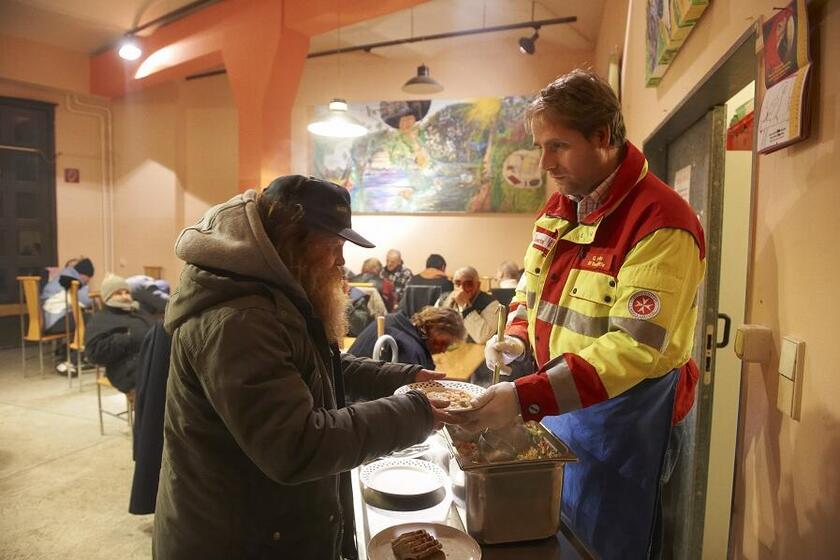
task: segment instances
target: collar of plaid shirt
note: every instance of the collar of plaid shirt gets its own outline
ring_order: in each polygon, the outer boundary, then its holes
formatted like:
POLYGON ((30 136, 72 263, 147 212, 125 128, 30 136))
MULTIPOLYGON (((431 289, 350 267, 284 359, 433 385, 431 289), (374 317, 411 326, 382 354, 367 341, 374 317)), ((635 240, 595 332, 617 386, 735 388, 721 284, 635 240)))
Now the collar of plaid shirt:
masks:
POLYGON ((601 202, 605 199, 611 185, 620 167, 620 164, 610 175, 589 194, 582 197, 571 195, 565 195, 571 200, 575 202, 577 206, 577 219, 579 223, 586 216, 597 209, 601 202))

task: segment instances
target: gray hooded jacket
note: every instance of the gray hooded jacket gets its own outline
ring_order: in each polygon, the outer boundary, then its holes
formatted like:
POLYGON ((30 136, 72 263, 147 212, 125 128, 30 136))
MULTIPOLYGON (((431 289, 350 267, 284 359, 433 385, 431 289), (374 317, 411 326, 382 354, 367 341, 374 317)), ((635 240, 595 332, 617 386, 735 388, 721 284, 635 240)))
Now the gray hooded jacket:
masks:
POLYGON ((424 440, 434 425, 427 398, 415 391, 403 396, 390 396, 396 388, 413 380, 419 367, 388 364, 339 354, 328 345, 320 321, 313 314, 302 288, 290 275, 265 233, 256 210, 256 192, 250 190, 208 211, 198 224, 183 231, 176 244, 176 254, 187 263, 166 311, 166 330, 173 335, 164 429, 165 441, 155 518, 154 553, 158 559, 287 558, 336 560, 340 553, 344 534, 344 555, 352 552, 352 521, 346 471, 363 462, 424 440), (368 397, 378 399, 344 407, 345 394, 352 398, 368 397))

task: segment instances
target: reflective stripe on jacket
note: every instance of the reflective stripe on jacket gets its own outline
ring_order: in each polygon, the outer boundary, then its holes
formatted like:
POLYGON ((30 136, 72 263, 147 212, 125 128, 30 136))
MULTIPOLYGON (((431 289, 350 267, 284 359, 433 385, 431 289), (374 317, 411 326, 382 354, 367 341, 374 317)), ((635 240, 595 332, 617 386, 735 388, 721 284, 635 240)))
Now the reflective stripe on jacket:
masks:
POLYGON ((529 341, 540 373, 515 381, 524 419, 537 419, 586 407, 625 392, 646 378, 657 378, 683 365, 674 413, 677 421, 690 410, 698 371, 690 359, 697 316, 696 291, 705 271, 705 251, 702 227, 690 206, 674 191, 647 170, 647 163, 640 151, 628 142, 626 155, 601 206, 577 223, 574 203, 560 193, 553 194, 534 225, 532 241, 524 258, 524 278, 512 303, 507 333, 529 341))

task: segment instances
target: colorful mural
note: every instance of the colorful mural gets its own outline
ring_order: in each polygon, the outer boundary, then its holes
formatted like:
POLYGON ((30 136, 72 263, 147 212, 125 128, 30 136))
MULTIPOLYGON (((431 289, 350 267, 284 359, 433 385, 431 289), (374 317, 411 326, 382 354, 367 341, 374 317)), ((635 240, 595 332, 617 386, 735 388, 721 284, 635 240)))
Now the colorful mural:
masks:
POLYGON ((336 139, 313 136, 313 146, 310 152, 310 174, 336 182, 350 190, 353 211, 364 213, 517 212, 534 213, 545 200, 545 180, 539 166, 539 154, 525 128, 523 114, 531 98, 507 97, 452 101, 440 100, 382 102, 350 105, 348 110, 372 132, 362 137, 353 139, 336 139))

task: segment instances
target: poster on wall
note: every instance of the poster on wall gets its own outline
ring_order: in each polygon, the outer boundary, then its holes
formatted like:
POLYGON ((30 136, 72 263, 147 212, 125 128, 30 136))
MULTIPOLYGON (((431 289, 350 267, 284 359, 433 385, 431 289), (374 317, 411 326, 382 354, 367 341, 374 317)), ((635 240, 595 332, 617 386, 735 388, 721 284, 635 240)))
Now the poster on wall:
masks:
POLYGON ((758 153, 769 153, 792 144, 807 137, 808 129, 807 95, 811 65, 808 32, 807 11, 803 0, 794 0, 787 6, 779 10, 762 24, 764 75, 766 91, 763 96, 759 117, 757 140, 758 153))
POLYGON ((658 85, 680 49, 709 4, 710 0, 647 0, 646 23, 646 54, 645 75, 647 87, 654 87, 658 85))
POLYGON ((350 104, 348 110, 370 130, 367 135, 353 139, 340 139, 315 136, 309 154, 309 172, 314 176, 332 181, 350 190, 353 213, 534 213, 542 206, 546 195, 545 177, 539 165, 540 155, 525 127, 524 112, 531 100, 528 96, 461 100, 434 100, 390 101, 350 104))

